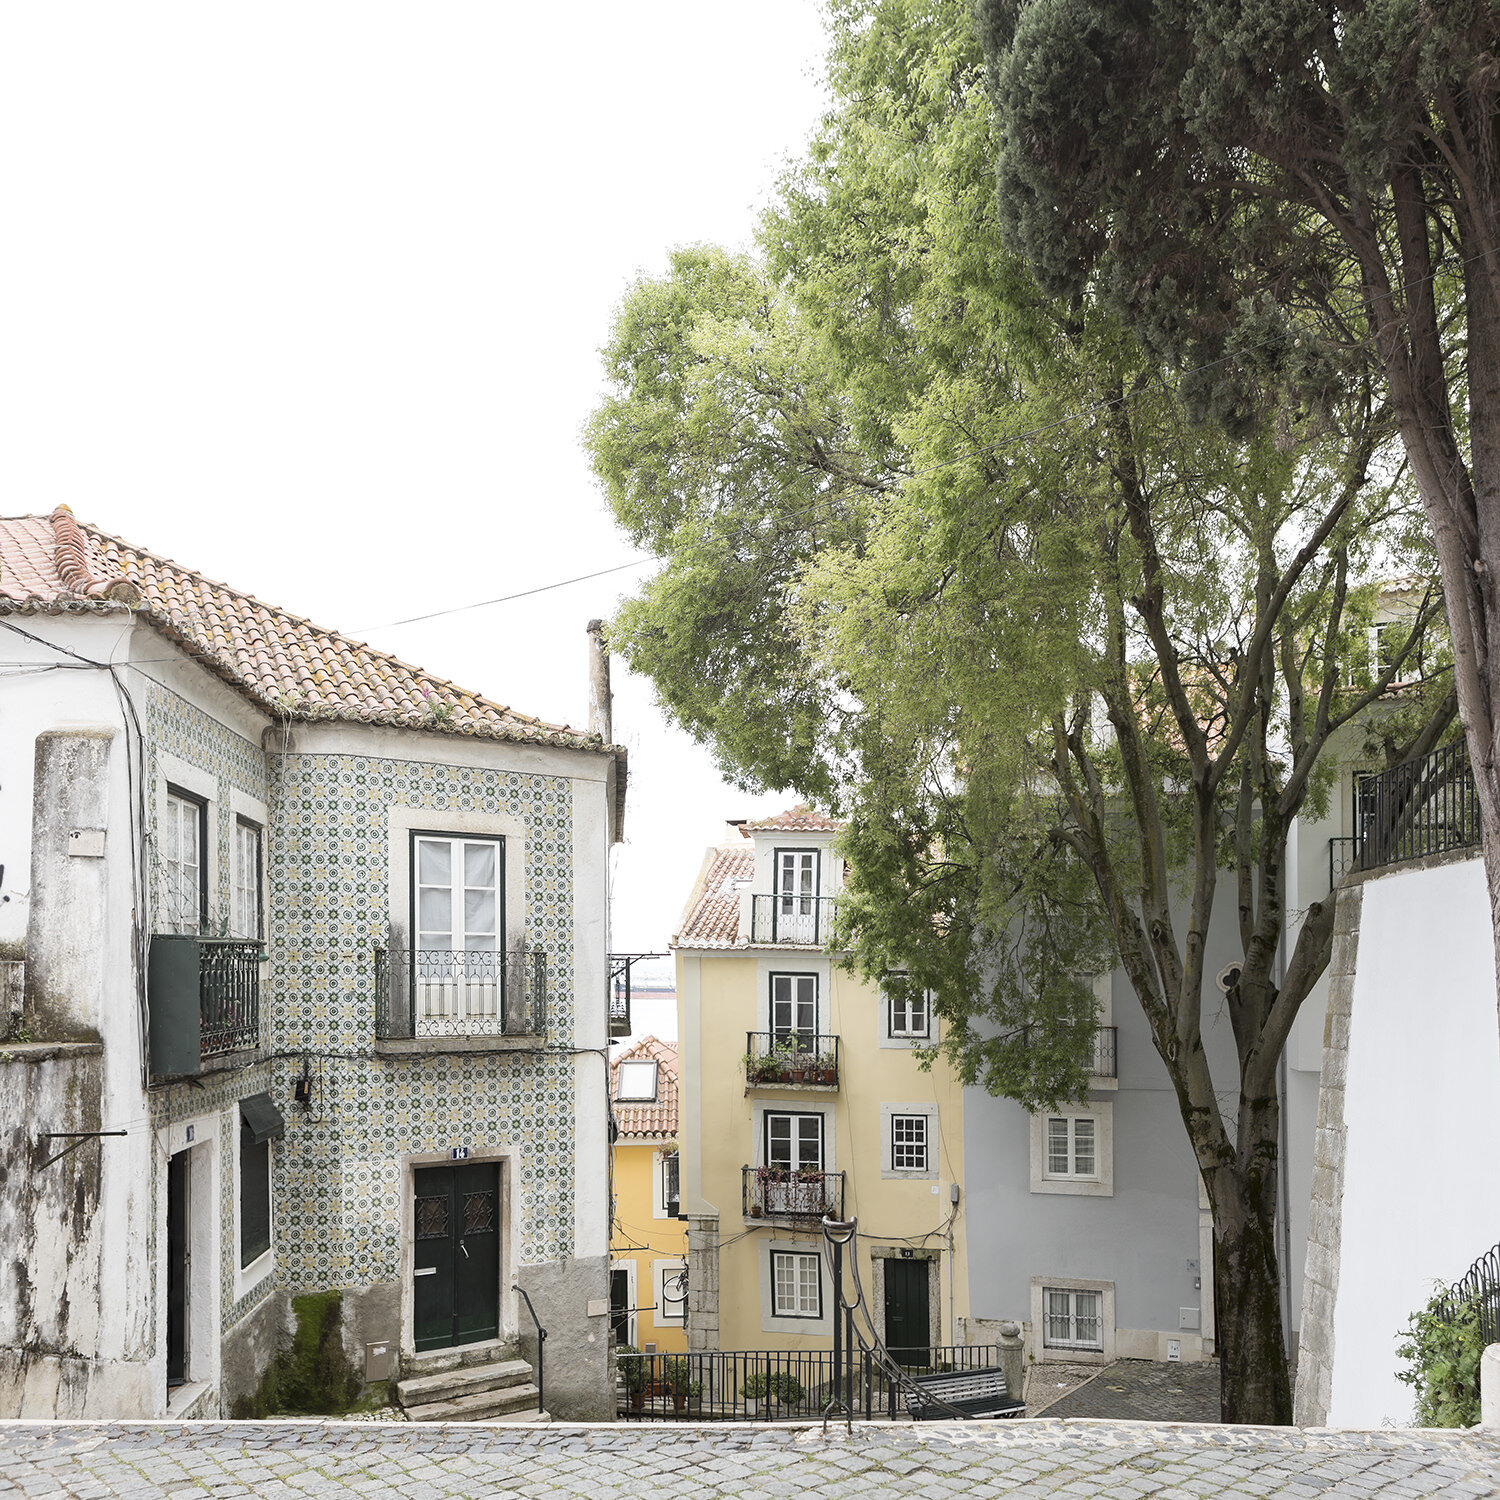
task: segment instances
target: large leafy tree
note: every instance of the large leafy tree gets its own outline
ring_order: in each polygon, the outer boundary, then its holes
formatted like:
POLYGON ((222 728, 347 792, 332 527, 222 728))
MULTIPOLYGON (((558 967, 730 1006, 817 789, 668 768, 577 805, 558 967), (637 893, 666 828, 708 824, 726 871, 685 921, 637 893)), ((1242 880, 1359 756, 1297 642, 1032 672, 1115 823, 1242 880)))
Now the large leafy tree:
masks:
POLYGON ((1161 354, 1179 365, 1188 402, 1239 430, 1270 404, 1326 413, 1371 373, 1381 380, 1435 539, 1453 644, 1455 682, 1478 793, 1493 920, 1500 934, 1500 123, 1500 6, 1493 0, 978 0, 999 113, 999 203, 1009 242, 1023 252, 1046 288, 1064 297, 1097 291, 1161 354))
POLYGON ((795 788, 845 811, 854 887, 843 921, 854 960, 873 975, 898 965, 936 993, 949 1051, 964 1077, 1037 1108, 1087 1091, 1095 1015, 1087 977, 1123 963, 1146 1014, 1215 1209, 1226 1415, 1247 1421, 1290 1417, 1273 1231, 1278 1178, 1276 1066, 1294 1017, 1327 961, 1333 911, 1320 905, 1294 923, 1285 902, 1291 820, 1327 793, 1330 743, 1376 708, 1393 754, 1433 742, 1453 714, 1444 673, 1386 703, 1390 683, 1411 676, 1437 597, 1419 609, 1395 661, 1375 673, 1363 648, 1375 568, 1420 565, 1403 476, 1388 459, 1389 413, 1368 398, 1337 442, 1193 428, 1155 361, 1095 297, 1049 300, 999 244, 993 213, 992 136, 979 49, 961 4, 887 0, 872 15, 853 2, 832 8, 834 110, 765 219, 761 261, 700 247, 674 255, 670 273, 630 291, 605 354, 613 392, 592 421, 588 443, 619 522, 664 565, 615 622, 612 638, 676 717, 745 782, 795 788), (1236 1074, 1216 1077, 1204 1045, 1204 940, 1216 900, 1235 902, 1245 959, 1230 1001, 1236 1074))

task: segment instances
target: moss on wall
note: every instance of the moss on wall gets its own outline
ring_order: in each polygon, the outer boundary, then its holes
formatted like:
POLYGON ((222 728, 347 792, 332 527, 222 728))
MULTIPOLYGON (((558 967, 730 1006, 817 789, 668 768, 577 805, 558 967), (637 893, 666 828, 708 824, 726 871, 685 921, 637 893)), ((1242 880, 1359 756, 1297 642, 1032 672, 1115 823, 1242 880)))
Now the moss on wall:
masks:
POLYGON ((232 1416, 237 1419, 257 1419, 275 1415, 338 1415, 382 1401, 384 1395, 373 1387, 366 1393, 363 1380, 346 1356, 342 1340, 342 1293, 331 1291, 292 1298, 295 1328, 290 1338, 283 1341, 254 1394, 235 1401, 232 1416))

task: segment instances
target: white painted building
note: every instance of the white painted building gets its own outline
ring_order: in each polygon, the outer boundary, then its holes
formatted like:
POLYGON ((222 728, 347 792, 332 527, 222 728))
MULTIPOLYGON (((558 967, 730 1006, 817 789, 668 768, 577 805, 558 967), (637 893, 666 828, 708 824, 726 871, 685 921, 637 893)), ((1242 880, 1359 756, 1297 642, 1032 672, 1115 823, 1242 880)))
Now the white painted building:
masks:
MULTIPOLYGON (((556 1414, 595 1418, 613 1409, 608 1383, 607 866, 623 818, 624 754, 597 734, 541 723, 80 524, 65 510, 0 522, 0 1186, 0 1417, 224 1415, 253 1396, 303 1293, 340 1293, 342 1344, 356 1370, 374 1377, 462 1365, 480 1371, 537 1346, 522 1287, 548 1331, 546 1405, 556 1414)), ((537 1401, 526 1383, 506 1397, 467 1375, 407 1391, 474 1416, 537 1401)))

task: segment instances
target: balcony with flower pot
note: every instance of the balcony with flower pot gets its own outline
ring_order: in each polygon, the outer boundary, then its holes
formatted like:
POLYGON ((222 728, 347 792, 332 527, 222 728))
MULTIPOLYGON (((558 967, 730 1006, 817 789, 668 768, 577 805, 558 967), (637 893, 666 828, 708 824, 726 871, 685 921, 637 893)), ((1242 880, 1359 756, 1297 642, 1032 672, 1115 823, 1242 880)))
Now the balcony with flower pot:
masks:
POLYGON ((775 1220, 818 1221, 825 1217, 842 1218, 844 1178, 843 1172, 825 1172, 820 1169, 772 1164, 742 1168, 743 1211, 747 1220, 775 1220))
POLYGON ((838 1089, 840 1078, 839 1036, 803 1031, 747 1032, 747 1052, 743 1059, 747 1088, 806 1089, 826 1092, 838 1089))

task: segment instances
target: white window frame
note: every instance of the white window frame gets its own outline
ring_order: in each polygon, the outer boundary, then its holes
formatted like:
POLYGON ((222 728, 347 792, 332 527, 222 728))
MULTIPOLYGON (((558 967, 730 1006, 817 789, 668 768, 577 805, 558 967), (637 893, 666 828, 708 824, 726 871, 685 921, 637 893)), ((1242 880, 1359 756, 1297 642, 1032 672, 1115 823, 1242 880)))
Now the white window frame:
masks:
POLYGON ((679 1204, 681 1200, 681 1163, 679 1151, 674 1147, 665 1147, 653 1153, 653 1218, 659 1220, 666 1220, 671 1217, 668 1211, 669 1196, 666 1191, 667 1162, 674 1159, 678 1162, 679 1204))
POLYGON ((263 894, 265 837, 263 825, 237 812, 234 821, 232 924, 235 936, 244 939, 262 939, 265 935, 263 894), (246 913, 247 902, 252 908, 246 913))
POLYGON ((1030 1356, 1037 1361, 1052 1360, 1072 1363, 1105 1364, 1116 1359, 1116 1287, 1115 1282, 1076 1277, 1065 1272, 1034 1277, 1031 1282, 1030 1356), (1099 1301, 1099 1343, 1090 1345, 1073 1342, 1049 1342, 1047 1324, 1048 1292, 1072 1294, 1097 1294, 1099 1301))
POLYGON ((1113 1197, 1113 1103, 1108 1101, 1092 1101, 1086 1106, 1068 1106, 1032 1115, 1030 1130, 1030 1191, 1034 1193, 1113 1197), (1094 1127, 1094 1172, 1088 1175, 1080 1175, 1074 1170, 1075 1158, 1073 1147, 1075 1131, 1071 1122, 1086 1118, 1092 1120, 1094 1127), (1049 1157, 1050 1122, 1055 1119, 1069 1120, 1069 1171, 1054 1171, 1049 1157))
POLYGON ((500 1020, 504 1003, 507 864, 506 840, 502 836, 417 828, 410 833, 413 1019, 417 1027, 424 1020, 500 1020), (448 927, 425 929, 430 936, 446 931, 448 948, 428 947, 422 925, 422 898, 425 891, 448 891, 448 927), (491 848, 495 862, 492 882, 487 886, 469 886, 467 876, 467 852, 472 845, 491 848), (421 881, 422 846, 448 846, 449 870, 447 884, 421 881), (470 931, 466 897, 470 891, 489 893, 493 900, 491 932, 470 931), (474 966, 459 954, 492 955, 490 973, 482 965, 474 966), (435 956, 445 952, 451 955, 447 961, 435 956), (432 955, 424 961, 421 953, 432 955))
POLYGON ((938 1106, 933 1100, 900 1102, 896 1101, 881 1103, 881 1137, 880 1176, 887 1180, 907 1180, 936 1181, 939 1176, 939 1150, 941 1142, 938 1106), (920 1168, 896 1166, 895 1123, 897 1119, 918 1117, 925 1121, 926 1165, 920 1168))
POLYGON ((190 935, 202 934, 211 921, 208 881, 210 861, 210 828, 207 799, 196 792, 170 782, 166 788, 163 810, 160 869, 165 910, 163 927, 166 932, 190 935), (182 871, 190 868, 192 872, 191 897, 197 914, 189 921, 182 871), (190 866, 185 863, 183 830, 189 823, 193 829, 194 857, 190 866))
POLYGON ((824 1112, 815 1110, 804 1111, 784 1108, 764 1110, 760 1123, 760 1140, 758 1146, 761 1166, 786 1165, 791 1170, 816 1170, 826 1173, 830 1171, 828 1142, 829 1122, 824 1112), (782 1118, 791 1122, 788 1132, 790 1158, 786 1164, 773 1161, 771 1153, 771 1120, 782 1118), (801 1125, 802 1120, 816 1120, 818 1124, 818 1159, 816 1163, 802 1160, 804 1130, 801 1125))
POLYGON ((1043 1341, 1046 1348, 1103 1352, 1102 1292, 1065 1288, 1043 1287, 1043 1341), (1092 1338, 1082 1336, 1086 1326, 1091 1326, 1095 1332, 1092 1338), (1059 1336, 1058 1326, 1065 1323, 1069 1333, 1065 1336, 1059 1336))
POLYGON ((1048 1113, 1045 1118, 1046 1154, 1043 1174, 1049 1178, 1097 1182, 1099 1175, 1099 1161, 1097 1121, 1092 1114, 1068 1112, 1061 1114, 1048 1113))
POLYGON ((822 850, 800 846, 773 849, 774 937, 776 942, 818 944, 826 938, 821 920, 822 870, 822 850))
POLYGON ((778 1036, 812 1037, 811 1048, 816 1050, 821 1018, 821 991, 820 976, 815 972, 771 971, 767 999, 768 1029, 773 1045, 778 1036), (778 996, 778 981, 786 981, 785 1004, 791 1018, 791 1025, 780 1027, 777 1018, 778 996), (810 1005, 812 1026, 803 1027, 796 1018, 810 1005))
POLYGON ((892 1170, 927 1173, 930 1159, 929 1118, 925 1113, 892 1114, 890 1122, 890 1148, 892 1170))
MULTIPOLYGON (((609 1289, 612 1295, 612 1279, 615 1273, 625 1272, 627 1285, 627 1307, 631 1310, 626 1314, 627 1326, 626 1342, 636 1348, 640 1347, 638 1300, 636 1292, 638 1269, 634 1258, 612 1259, 609 1263, 611 1282, 609 1289)), ((612 1327, 614 1313, 611 1294, 610 1299, 610 1322, 612 1327)))
POLYGON ((815 1248, 782 1248, 768 1250, 771 1291, 771 1310, 773 1318, 808 1322, 821 1322, 825 1315, 821 1253, 815 1248), (781 1262, 790 1262, 791 1282, 794 1305, 789 1308, 782 1303, 780 1295, 782 1285, 779 1274, 781 1262), (805 1294, 807 1290, 809 1268, 812 1272, 811 1282, 815 1295, 815 1305, 810 1308, 806 1305, 805 1294))
POLYGON ((931 992, 927 990, 918 991, 914 988, 908 988, 901 994, 891 994, 887 996, 889 1034, 893 1039, 927 1041, 931 1035, 931 992), (913 1022, 913 1013, 920 1011, 920 1024, 913 1022))
POLYGON ((657 1103, 660 1093, 660 1063, 654 1058, 625 1058, 616 1065, 616 1102, 623 1104, 657 1103), (624 1088, 628 1068, 632 1071, 630 1077, 644 1077, 648 1068, 651 1082, 650 1093, 637 1092, 625 1093, 624 1088))
POLYGON ((658 1259, 653 1261, 653 1280, 655 1311, 653 1315, 655 1326, 665 1328, 683 1328, 686 1324, 687 1303, 686 1288, 679 1301, 668 1301, 666 1282, 686 1273, 688 1263, 680 1257, 668 1260, 658 1259))
POLYGON ((240 1120, 239 1103, 232 1105, 232 1113, 220 1135, 229 1145, 233 1215, 233 1297, 237 1301, 246 1295, 274 1272, 277 1212, 275 1180, 277 1143, 274 1139, 266 1143, 268 1147, 269 1178, 268 1189, 270 1245, 258 1258, 243 1267, 240 1263, 240 1248, 242 1244, 240 1120))

